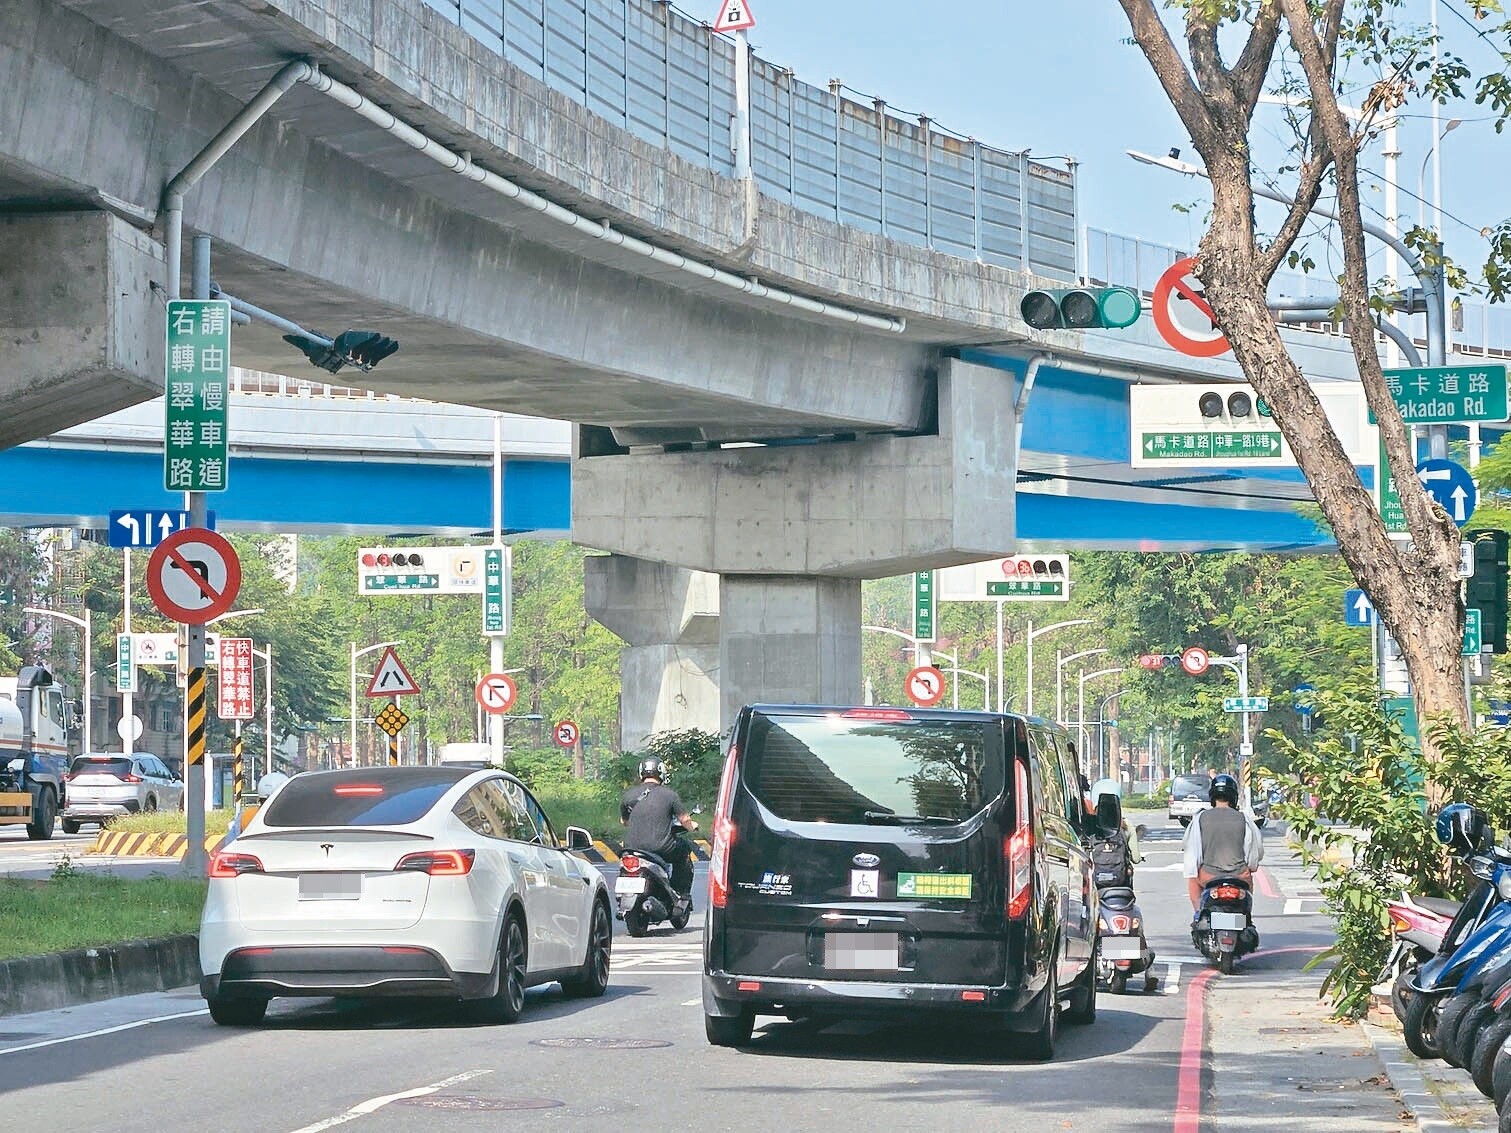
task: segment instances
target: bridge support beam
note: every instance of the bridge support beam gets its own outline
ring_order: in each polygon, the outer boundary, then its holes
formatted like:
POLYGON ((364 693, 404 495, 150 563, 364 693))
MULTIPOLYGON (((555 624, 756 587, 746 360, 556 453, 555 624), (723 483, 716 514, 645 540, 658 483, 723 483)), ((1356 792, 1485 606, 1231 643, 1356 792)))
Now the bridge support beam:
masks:
MULTIPOLYGON (((758 701, 854 702, 859 700, 860 580, 988 558, 1014 550, 1016 458, 1013 377, 1001 371, 947 358, 937 368, 937 431, 925 436, 862 437, 849 441, 633 454, 615 447, 605 430, 579 426, 572 460, 573 539, 581 545, 721 576, 719 654, 720 728, 728 728, 741 704, 758 701)), ((630 707, 632 689, 625 687, 626 715, 650 713, 630 707)))
POLYGON ((715 680, 719 664, 719 593, 717 576, 620 555, 593 556, 585 560, 586 607, 589 615, 628 643, 621 655, 621 721, 620 750, 639 750, 650 735, 658 732, 693 728, 718 733, 720 724, 719 688, 715 680))
POLYGON ((0 450, 35 439, 160 395, 163 389, 164 315, 149 287, 149 281, 164 274, 162 247, 114 215, 103 212, 0 214, 0 450))

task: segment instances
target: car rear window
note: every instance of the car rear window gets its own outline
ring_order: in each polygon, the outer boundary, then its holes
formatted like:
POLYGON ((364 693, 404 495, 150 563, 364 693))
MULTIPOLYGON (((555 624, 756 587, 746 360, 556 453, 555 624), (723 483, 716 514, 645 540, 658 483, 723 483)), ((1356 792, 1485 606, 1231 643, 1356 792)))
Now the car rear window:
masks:
POLYGON ((271 827, 384 826, 408 825, 422 818, 452 786, 470 773, 464 769, 443 768, 402 768, 324 772, 298 775, 285 784, 261 812, 264 824, 271 827))
POLYGON ((752 715, 742 759, 742 780, 763 806, 788 821, 863 824, 954 824, 973 816, 1001 795, 1005 778, 1000 723, 995 721, 912 716, 898 711, 890 719, 835 712, 821 715, 752 715))
POLYGON ((132 773, 132 760, 125 758, 78 757, 74 760, 70 768, 70 775, 88 774, 105 774, 123 776, 132 773))
POLYGON ((1209 780, 1204 776, 1180 776, 1173 781, 1171 790, 1172 796, 1207 795, 1209 787, 1209 780))

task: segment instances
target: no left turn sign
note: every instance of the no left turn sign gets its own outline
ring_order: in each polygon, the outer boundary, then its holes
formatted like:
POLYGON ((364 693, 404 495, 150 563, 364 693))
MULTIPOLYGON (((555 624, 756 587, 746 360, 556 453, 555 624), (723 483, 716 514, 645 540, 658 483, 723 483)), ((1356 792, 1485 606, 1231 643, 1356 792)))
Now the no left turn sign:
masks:
POLYGON ((1189 675, 1200 675, 1205 672, 1209 665, 1209 653, 1200 646, 1190 646, 1181 653, 1181 667, 1189 675))
POLYGON ((149 593, 158 611, 172 620, 193 625, 203 624, 229 611, 234 603, 241 583, 241 567, 235 551, 224 537, 215 532, 198 528, 187 528, 173 533, 156 547, 149 561, 146 581, 149 593))
POLYGON ((1173 264, 1158 280, 1152 294, 1152 314, 1157 328, 1168 345, 1185 355, 1205 358, 1218 356, 1229 350, 1229 343, 1217 325, 1212 309, 1206 301, 1202 285, 1193 273, 1197 257, 1186 257, 1173 264))
POLYGON ((556 725, 553 734, 553 740, 559 746, 565 748, 572 748, 577 742, 580 734, 578 726, 572 720, 563 720, 556 725))
POLYGON ((517 687, 510 675, 499 673, 490 673, 479 680, 475 690, 475 698, 480 706, 486 711, 493 714, 504 714, 511 708, 517 696, 517 687))
POLYGON ((945 677, 939 669, 931 666, 921 666, 913 669, 908 673, 905 684, 907 694, 914 703, 921 707, 931 707, 941 702, 946 690, 945 677))

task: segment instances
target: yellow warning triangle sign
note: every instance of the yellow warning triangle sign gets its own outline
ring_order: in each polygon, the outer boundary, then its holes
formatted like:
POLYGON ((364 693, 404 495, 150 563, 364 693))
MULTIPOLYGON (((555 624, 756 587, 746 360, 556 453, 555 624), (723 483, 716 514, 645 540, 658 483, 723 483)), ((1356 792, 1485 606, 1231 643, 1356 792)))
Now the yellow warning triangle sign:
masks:
POLYGON ((384 652, 378 666, 374 672, 365 695, 369 697, 385 697, 417 694, 421 691, 407 670, 397 656, 394 648, 390 646, 384 652))
POLYGON ((730 32, 749 29, 755 27, 755 20, 746 0, 723 0, 719 14, 713 26, 716 32, 730 32))

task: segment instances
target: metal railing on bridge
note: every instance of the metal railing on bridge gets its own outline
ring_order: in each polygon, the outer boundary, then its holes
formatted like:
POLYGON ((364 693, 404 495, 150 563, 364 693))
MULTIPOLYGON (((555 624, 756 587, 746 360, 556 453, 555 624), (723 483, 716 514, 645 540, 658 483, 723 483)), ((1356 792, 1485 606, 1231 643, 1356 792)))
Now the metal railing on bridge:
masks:
MULTIPOLYGON (((840 223, 946 253, 1055 278, 1073 278, 1077 264, 1074 173, 949 132, 925 117, 897 118, 880 99, 852 100, 837 81, 825 89, 797 80, 790 70, 751 56, 751 162, 762 193, 840 223)), ((734 42, 663 0, 425 0, 510 63, 628 132, 726 176, 734 176, 731 129, 735 114, 734 42)))
MULTIPOLYGON (((1193 253, 1187 250, 1087 227, 1082 238, 1085 258, 1082 273, 1088 283, 1105 286, 1119 285, 1136 288, 1149 297, 1160 275, 1176 261, 1193 253)), ((1511 358, 1511 308, 1461 296, 1454 298, 1450 318, 1450 348, 1462 354, 1511 358)), ((1337 294, 1337 284, 1324 275, 1284 271, 1275 274, 1270 293, 1290 297, 1337 294)), ((1342 333, 1335 323, 1287 324, 1294 328, 1334 334, 1342 333)), ((1425 337, 1417 340, 1423 351, 1426 347, 1425 337)))

